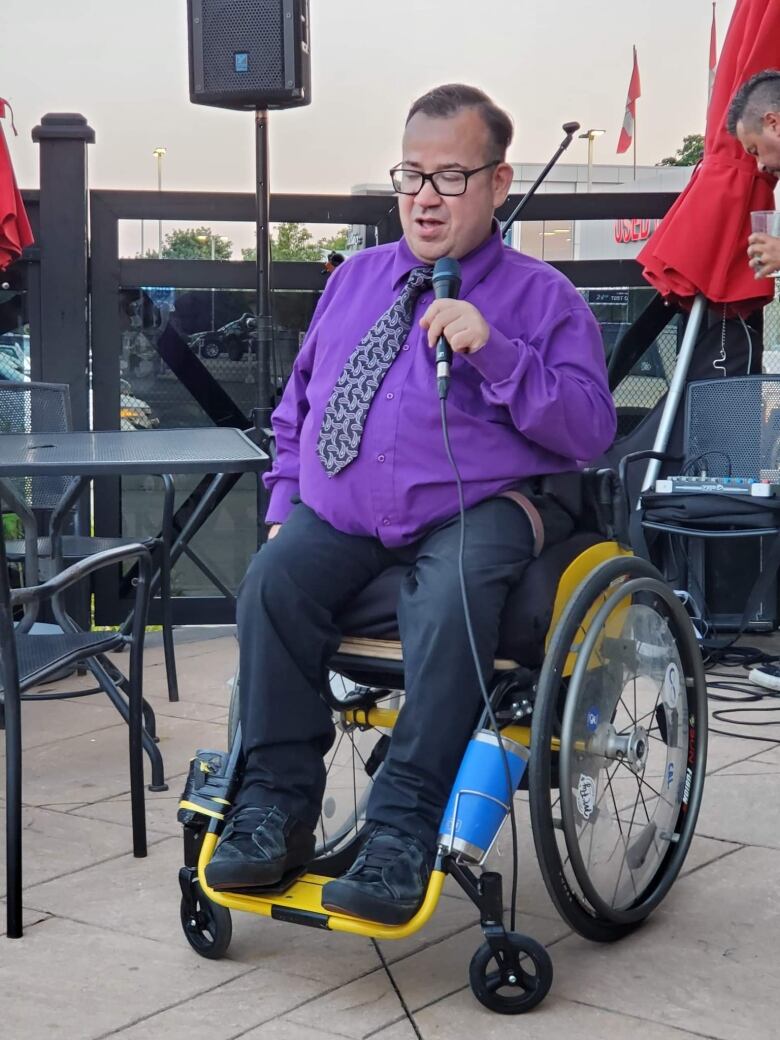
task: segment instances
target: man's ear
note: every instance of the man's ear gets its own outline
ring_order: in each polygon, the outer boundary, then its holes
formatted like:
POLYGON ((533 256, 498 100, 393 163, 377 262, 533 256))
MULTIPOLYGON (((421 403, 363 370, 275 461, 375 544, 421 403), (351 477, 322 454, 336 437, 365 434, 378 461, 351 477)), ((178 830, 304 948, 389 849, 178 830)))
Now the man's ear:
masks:
POLYGON ((763 116, 763 126, 776 136, 780 136, 780 112, 770 111, 763 116))
POLYGON ((495 168, 493 176, 494 200, 494 208, 497 208, 504 203, 510 191, 513 178, 513 168, 508 162, 503 162, 495 168))

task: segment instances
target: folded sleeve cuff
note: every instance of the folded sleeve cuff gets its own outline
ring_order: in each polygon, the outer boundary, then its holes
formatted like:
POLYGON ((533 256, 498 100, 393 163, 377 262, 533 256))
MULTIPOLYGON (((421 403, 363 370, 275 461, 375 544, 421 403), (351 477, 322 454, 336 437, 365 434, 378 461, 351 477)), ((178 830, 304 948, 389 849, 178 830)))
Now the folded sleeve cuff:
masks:
POLYGON ((524 348, 522 342, 510 340, 496 329, 491 328, 490 335, 485 345, 478 351, 472 354, 465 355, 466 360, 475 368, 489 384, 497 384, 510 378, 515 374, 524 352, 524 348))
POLYGON ((293 497, 299 495, 299 486, 297 481, 287 478, 281 478, 276 480, 271 490, 269 506, 265 518, 265 524, 272 524, 283 523, 287 518, 293 507, 293 497))

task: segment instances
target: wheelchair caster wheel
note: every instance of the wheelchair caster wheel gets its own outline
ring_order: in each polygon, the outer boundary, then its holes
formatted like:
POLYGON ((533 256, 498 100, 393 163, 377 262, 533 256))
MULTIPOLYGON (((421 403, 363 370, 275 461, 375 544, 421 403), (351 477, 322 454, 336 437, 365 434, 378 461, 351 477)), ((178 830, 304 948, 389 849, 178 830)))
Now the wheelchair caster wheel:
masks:
POLYGON ((472 991, 479 1002, 489 1009, 501 1014, 519 1014, 529 1011, 540 1003, 549 991, 553 976, 552 962, 544 946, 529 937, 509 932, 506 936, 506 947, 495 953, 488 943, 484 943, 477 951, 471 961, 469 974, 472 991))
POLYGON ((230 911, 226 908, 214 903, 202 894, 196 882, 192 887, 192 899, 182 898, 180 911, 183 930, 190 945, 200 956, 209 959, 221 959, 229 947, 232 936, 232 924, 230 911))

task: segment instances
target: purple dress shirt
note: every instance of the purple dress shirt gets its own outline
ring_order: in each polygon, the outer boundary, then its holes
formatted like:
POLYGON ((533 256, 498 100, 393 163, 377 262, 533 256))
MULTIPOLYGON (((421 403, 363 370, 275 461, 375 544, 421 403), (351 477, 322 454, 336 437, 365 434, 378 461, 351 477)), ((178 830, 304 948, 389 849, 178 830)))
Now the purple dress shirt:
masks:
MULTIPOLYGON (((458 512, 456 486, 442 437, 433 352, 418 321, 434 298, 431 290, 417 300, 412 330, 377 391, 367 415, 358 457, 335 477, 329 477, 317 456, 317 439, 325 408, 348 357, 368 330, 399 295, 410 269, 421 264, 403 240, 363 251, 331 273, 281 401, 272 418, 277 448, 276 462, 264 479, 271 493, 266 523, 284 522, 297 495, 322 519, 344 533, 375 537, 390 548, 404 545, 458 512)), ((491 329, 486 346, 472 355, 454 354, 447 410, 452 451, 461 474, 467 509, 514 486, 524 477, 575 469, 610 446, 617 426, 607 380, 600 330, 588 307, 569 281, 551 267, 505 246, 496 225, 490 238, 462 259, 461 297, 479 309, 491 329)))

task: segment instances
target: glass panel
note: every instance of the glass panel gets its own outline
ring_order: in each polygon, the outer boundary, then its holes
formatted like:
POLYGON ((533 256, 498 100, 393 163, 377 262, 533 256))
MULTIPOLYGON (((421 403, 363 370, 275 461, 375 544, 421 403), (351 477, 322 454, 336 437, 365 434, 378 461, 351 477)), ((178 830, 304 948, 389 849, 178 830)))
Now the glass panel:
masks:
MULTIPOLYGON (((224 394, 247 419, 257 402, 257 354, 253 336, 256 293, 252 291, 147 287, 120 289, 119 299, 122 327, 120 350, 120 427, 126 430, 138 429, 203 427, 218 423, 224 417, 224 394), (190 390, 179 378, 182 345, 190 390), (193 369, 188 354, 198 361, 193 369)), ((184 555, 174 567, 172 581, 174 597, 206 598, 222 596, 225 588, 234 595, 257 544, 257 478, 244 474, 190 543, 195 559, 184 555)), ((312 291, 280 291, 273 293, 274 341, 272 376, 276 398, 281 394, 320 294, 312 291)), ((132 476, 121 480, 122 535, 143 538, 161 530, 163 503, 162 481, 152 476, 132 476)), ((176 509, 180 508, 203 478, 180 474, 176 479, 176 509)))
MULTIPOLYGON (((618 437, 626 436, 652 410, 668 389, 674 370, 683 328, 683 316, 676 314, 654 340, 649 343, 628 374, 612 392, 618 415, 618 437)), ((627 288, 614 287, 580 290, 600 325, 607 359, 611 357, 619 341, 650 301, 655 291, 649 287, 627 288)))
MULTIPOLYGON (((192 259, 226 261, 254 260, 256 244, 255 223, 246 221, 216 221, 212 223, 201 220, 183 221, 148 218, 144 220, 119 219, 118 235, 119 257, 123 259, 192 259)), ((345 238, 347 228, 336 224, 295 222, 284 224, 273 223, 270 227, 275 260, 306 260, 314 262, 324 261, 328 253, 335 248, 342 252, 354 251, 354 246, 347 250, 345 238)))
POLYGON ((30 381, 30 332, 27 313, 27 295, 25 291, 14 289, 0 290, 0 380, 13 381, 30 381))
POLYGON ((184 221, 149 219, 142 220, 119 220, 119 258, 138 259, 144 258, 222 260, 242 261, 244 250, 254 249, 255 243, 254 223, 244 221, 219 221, 212 224, 196 220, 184 221))
MULTIPOLYGON (((192 553, 234 596, 257 545, 257 479, 252 475, 244 474, 223 501, 211 514, 189 545, 192 553)), ((138 475, 121 479, 122 511, 122 536, 144 538, 161 531, 163 503, 162 480, 152 476, 138 475)), ((191 557, 183 555, 172 570, 172 597, 220 597, 224 592, 191 557)), ((203 478, 197 475, 176 475, 175 509, 179 509, 203 478)))
MULTIPOLYGON (((120 371, 122 381, 121 424, 123 429, 160 427, 164 428, 197 427, 216 423, 224 412, 217 396, 208 392, 217 386, 247 418, 257 402, 255 327, 255 293, 250 290, 176 289, 146 287, 120 289, 121 336, 120 371), (176 366, 175 355, 170 352, 181 341, 199 362, 191 372, 199 387, 198 399, 185 387, 165 356, 176 366)), ((288 377, 301 342, 311 320, 319 293, 311 291, 278 291, 273 293, 274 339, 271 367, 274 393, 278 397, 288 377)))

